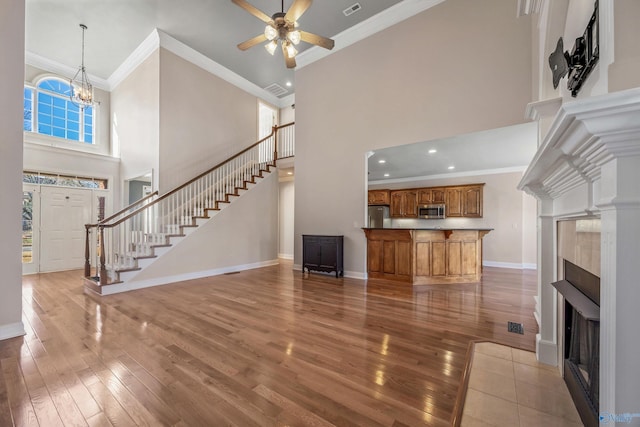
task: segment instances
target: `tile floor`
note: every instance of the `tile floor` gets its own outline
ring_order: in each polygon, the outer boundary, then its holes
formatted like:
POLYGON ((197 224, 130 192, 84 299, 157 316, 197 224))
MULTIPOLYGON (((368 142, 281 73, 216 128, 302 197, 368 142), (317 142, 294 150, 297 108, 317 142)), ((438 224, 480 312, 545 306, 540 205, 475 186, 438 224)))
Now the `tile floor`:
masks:
POLYGON ((520 426, 524 427, 547 426, 555 426, 564 427, 583 426, 563 380, 556 368, 537 362, 534 353, 497 344, 484 342, 475 344, 473 360, 461 423, 462 427, 481 426, 520 426))

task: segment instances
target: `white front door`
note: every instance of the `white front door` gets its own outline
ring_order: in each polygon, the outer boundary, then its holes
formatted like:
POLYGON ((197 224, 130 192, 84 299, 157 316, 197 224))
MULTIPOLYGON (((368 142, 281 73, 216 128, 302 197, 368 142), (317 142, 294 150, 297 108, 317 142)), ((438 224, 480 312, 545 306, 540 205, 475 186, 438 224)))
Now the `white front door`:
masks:
POLYGON ((63 187, 43 187, 41 189, 41 225, 40 236, 41 240, 40 251, 40 271, 45 272, 78 269, 84 267, 85 241, 85 224, 91 222, 92 198, 92 190, 63 187))

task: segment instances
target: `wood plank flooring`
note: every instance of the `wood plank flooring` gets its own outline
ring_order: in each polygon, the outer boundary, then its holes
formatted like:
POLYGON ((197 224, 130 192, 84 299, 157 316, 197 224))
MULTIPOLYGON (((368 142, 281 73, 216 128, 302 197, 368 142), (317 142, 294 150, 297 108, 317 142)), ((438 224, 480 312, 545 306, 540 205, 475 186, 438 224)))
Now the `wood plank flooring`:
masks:
POLYGON ((470 340, 485 339, 533 351, 537 326, 533 318, 536 272, 485 268, 482 283, 414 287, 377 280, 364 281, 293 271, 290 261, 276 266, 169 285, 100 298, 83 294, 81 271, 24 276, 23 283, 23 308, 26 336, 0 342, 0 426, 116 425, 211 426, 339 425, 381 426, 449 425, 470 340), (524 323, 525 335, 507 333, 507 320, 524 323))

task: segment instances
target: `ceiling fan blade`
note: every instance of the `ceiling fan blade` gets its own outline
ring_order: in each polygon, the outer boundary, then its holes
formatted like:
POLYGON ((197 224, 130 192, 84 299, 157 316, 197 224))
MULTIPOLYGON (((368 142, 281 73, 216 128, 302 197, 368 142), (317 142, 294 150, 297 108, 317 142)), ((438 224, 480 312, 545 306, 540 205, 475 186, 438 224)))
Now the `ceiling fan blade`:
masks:
POLYGON ((244 0, 230 0, 235 4, 242 8, 267 24, 271 21, 271 17, 270 17, 263 12, 258 9, 244 0))
POLYGON ((311 44, 317 45, 329 50, 333 49, 335 43, 334 40, 328 38, 304 31, 300 31, 301 40, 311 44))
POLYGON ((254 46, 267 40, 266 36, 263 34, 261 34, 257 36, 239 44, 236 46, 241 50, 246 50, 254 46))
POLYGON ((295 0, 291 6, 288 10, 285 16, 285 20, 292 22, 296 22, 305 11, 311 6, 312 0, 295 0))
POLYGON ((285 61, 287 68, 295 68, 296 66, 296 62, 294 57, 290 57, 288 56, 288 52, 284 44, 282 44, 282 50, 285 61))

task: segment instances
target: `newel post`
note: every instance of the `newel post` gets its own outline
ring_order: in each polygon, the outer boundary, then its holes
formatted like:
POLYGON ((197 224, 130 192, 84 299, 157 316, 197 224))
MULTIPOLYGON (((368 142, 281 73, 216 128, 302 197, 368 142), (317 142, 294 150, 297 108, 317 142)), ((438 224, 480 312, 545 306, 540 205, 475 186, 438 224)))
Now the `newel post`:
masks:
POLYGON ((86 277, 90 277, 91 272, 90 257, 90 237, 89 237, 91 225, 87 224, 85 224, 85 229, 86 233, 85 240, 85 253, 84 276, 86 277))
POLYGON ((276 162, 278 158, 278 126, 274 125, 272 129, 272 131, 274 135, 274 152, 273 163, 275 167, 276 163, 276 162))
POLYGON ((107 285, 107 272, 105 262, 105 256, 104 233, 104 226, 100 225, 99 228, 100 253, 100 272, 99 276, 100 280, 100 286, 107 285))

